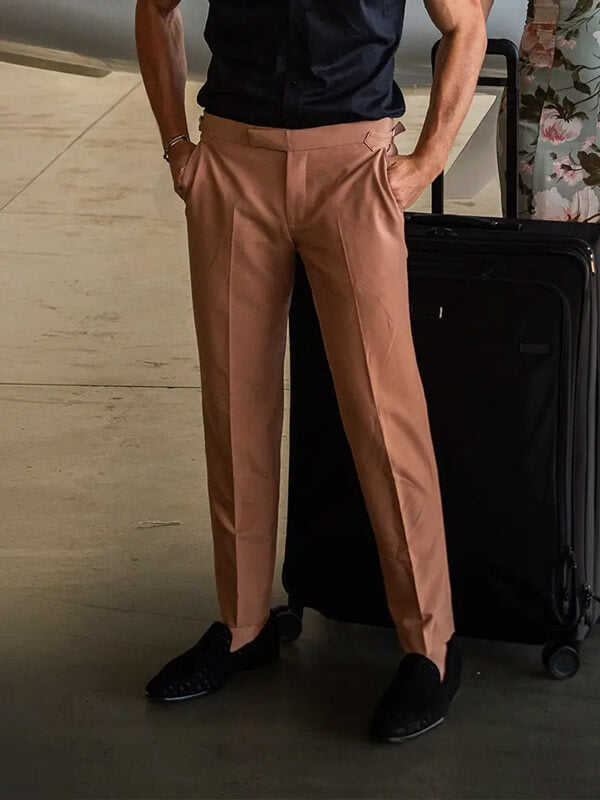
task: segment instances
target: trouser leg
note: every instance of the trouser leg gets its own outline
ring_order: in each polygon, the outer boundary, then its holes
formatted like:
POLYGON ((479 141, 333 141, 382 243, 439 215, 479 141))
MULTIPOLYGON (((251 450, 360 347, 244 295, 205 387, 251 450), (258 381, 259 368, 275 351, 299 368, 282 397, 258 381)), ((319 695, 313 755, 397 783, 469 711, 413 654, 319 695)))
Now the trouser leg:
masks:
POLYGON ((444 675, 446 643, 454 631, 445 536, 438 477, 423 388, 414 351, 409 314, 407 264, 403 214, 393 196, 388 180, 385 149, 373 150, 360 144, 312 151, 305 164, 308 192, 303 227, 297 231, 297 241, 310 283, 342 419, 377 542, 389 607, 403 650, 422 653, 433 660, 444 675))
POLYGON ((186 175, 186 202, 192 297, 200 367, 207 478, 214 551, 216 585, 222 620, 227 624, 240 642, 252 639, 268 618, 275 560, 280 479, 280 453, 283 413, 283 374, 289 304, 293 285, 294 249, 282 215, 286 163, 281 152, 256 149, 204 135, 191 175, 186 175))

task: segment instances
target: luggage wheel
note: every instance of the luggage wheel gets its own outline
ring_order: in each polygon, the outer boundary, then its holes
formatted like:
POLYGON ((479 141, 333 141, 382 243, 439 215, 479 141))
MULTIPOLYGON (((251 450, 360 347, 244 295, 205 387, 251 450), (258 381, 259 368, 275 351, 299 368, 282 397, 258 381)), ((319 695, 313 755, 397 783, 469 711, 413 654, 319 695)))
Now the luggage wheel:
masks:
POLYGON ((282 643, 289 643, 298 639, 302 632, 303 628, 302 615, 303 609, 284 605, 275 608, 272 612, 278 629, 280 634, 280 639, 282 643))
POLYGON ((542 661, 549 674, 554 678, 560 680, 571 678, 578 672, 580 664, 579 647, 579 642, 573 641, 551 641, 546 643, 542 651, 542 661))

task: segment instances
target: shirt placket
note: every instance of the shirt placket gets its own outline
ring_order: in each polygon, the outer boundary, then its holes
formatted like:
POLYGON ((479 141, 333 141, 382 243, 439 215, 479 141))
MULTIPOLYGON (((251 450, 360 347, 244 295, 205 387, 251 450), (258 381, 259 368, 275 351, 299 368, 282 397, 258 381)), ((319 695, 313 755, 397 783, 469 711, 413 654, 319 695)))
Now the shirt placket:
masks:
POLYGON ((285 83, 283 97, 283 117, 285 126, 294 126, 300 123, 302 93, 304 88, 303 77, 303 61, 305 46, 305 0, 288 0, 288 35, 286 61, 285 83))

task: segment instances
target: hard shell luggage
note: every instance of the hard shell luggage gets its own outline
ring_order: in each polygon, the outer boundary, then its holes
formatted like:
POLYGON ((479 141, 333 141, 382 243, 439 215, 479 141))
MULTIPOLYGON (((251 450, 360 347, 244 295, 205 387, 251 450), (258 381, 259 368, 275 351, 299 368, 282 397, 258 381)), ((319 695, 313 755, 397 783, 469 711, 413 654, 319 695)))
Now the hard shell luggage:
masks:
MULTIPOLYGON (((578 670, 580 644, 600 615, 600 523, 598 447, 599 396, 597 259, 600 253, 600 227, 594 224, 444 215, 442 211, 443 189, 441 176, 433 186, 434 214, 405 214, 412 330, 418 362, 425 390, 442 491, 456 627, 458 635, 543 644, 542 660, 552 677, 568 678, 578 670)), ((276 610, 283 637, 290 641, 301 633, 303 608, 310 607, 335 620, 391 626, 374 536, 341 421, 311 291, 299 257, 290 313, 290 450, 287 531, 283 578, 290 605, 276 610)), ((509 210, 516 209, 517 48, 507 40, 489 40, 489 52, 507 56, 509 146, 506 174, 509 210)))

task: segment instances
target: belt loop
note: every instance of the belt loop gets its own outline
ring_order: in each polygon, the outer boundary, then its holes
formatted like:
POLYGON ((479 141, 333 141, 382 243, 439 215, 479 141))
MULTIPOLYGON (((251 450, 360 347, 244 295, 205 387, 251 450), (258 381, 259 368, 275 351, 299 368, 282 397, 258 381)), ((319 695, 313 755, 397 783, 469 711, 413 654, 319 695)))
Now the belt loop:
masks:
POLYGON ((373 136, 373 131, 369 130, 365 135, 363 141, 363 142, 367 147, 373 151, 376 149, 372 144, 373 136))
POLYGON ((382 145, 386 145, 393 141, 396 134, 405 131, 406 129, 402 122, 398 121, 388 132, 376 132, 373 130, 368 130, 362 142, 371 150, 379 149, 382 145))

